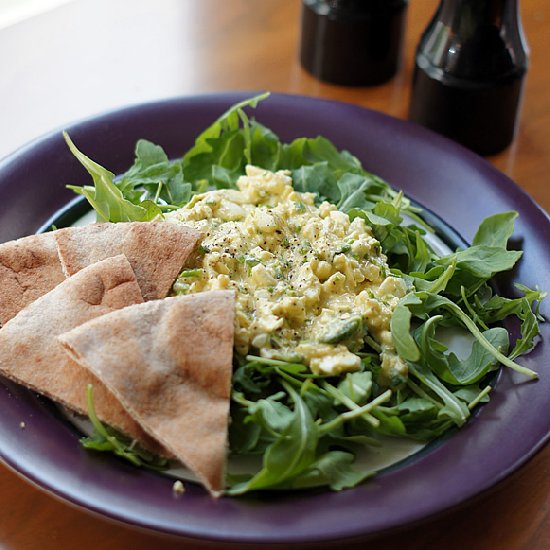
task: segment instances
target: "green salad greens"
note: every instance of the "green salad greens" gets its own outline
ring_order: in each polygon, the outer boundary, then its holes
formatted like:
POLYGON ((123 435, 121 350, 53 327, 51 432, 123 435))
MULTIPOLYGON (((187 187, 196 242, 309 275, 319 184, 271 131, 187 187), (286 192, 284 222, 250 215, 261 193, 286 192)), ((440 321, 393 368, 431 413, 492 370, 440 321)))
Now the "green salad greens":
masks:
MULTIPOLYGON (((259 489, 297 489, 324 486, 337 490, 358 485, 368 474, 353 466, 357 453, 381 444, 381 436, 429 441, 467 422, 475 405, 488 401, 495 372, 503 365, 533 379, 538 375, 515 361, 534 347, 541 318, 537 308, 545 293, 516 283, 516 298, 498 296, 490 280, 497 274, 512 269, 523 253, 507 249, 517 213, 506 211, 483 220, 470 246, 439 257, 424 237, 434 230, 423 221, 421 210, 380 178, 366 171, 356 157, 335 147, 328 139, 302 137, 285 144, 269 129, 247 115, 245 108, 254 107, 269 94, 263 94, 233 106, 196 138, 194 146, 179 159, 170 160, 161 147, 143 139, 136 144, 134 164, 120 178, 88 158, 65 136, 70 148, 92 177, 94 185, 70 188, 86 197, 97 213, 98 222, 150 221, 185 205, 195 195, 210 189, 232 188, 249 163, 272 171, 289 169, 296 191, 316 193, 317 201, 329 201, 351 217, 364 217, 387 258, 393 276, 405 279, 412 291, 399 301, 391 319, 391 333, 397 354, 407 363, 408 373, 382 382, 378 342, 365 333, 360 371, 333 376, 314 374, 303 364, 249 355, 235 355, 231 409, 230 450, 233 455, 258 455, 262 461, 256 473, 230 477, 227 494, 236 495, 259 489), (468 334, 470 350, 463 358, 450 350, 443 336, 448 331, 468 334), (515 317, 520 327, 520 337, 513 343, 500 321, 515 317)), ((129 444, 101 426, 90 407, 96 432, 84 442, 88 447, 113 451, 141 465, 158 467, 162 465, 156 458, 136 453, 129 444)))

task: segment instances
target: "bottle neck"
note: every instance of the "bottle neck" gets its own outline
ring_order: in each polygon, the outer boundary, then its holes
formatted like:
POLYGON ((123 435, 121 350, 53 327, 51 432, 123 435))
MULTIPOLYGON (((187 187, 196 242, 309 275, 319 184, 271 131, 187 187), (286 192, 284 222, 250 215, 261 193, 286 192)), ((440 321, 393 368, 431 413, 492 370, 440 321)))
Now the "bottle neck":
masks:
POLYGON ((439 10, 439 19, 445 24, 456 28, 458 25, 463 33, 474 32, 476 28, 485 25, 492 25, 498 28, 514 25, 519 18, 518 0, 442 0, 439 10))
POLYGON ((524 40, 519 11, 518 0, 442 0, 433 18, 427 28, 421 40, 418 51, 419 56, 435 70, 440 70, 449 75, 467 79, 491 79, 500 78, 515 72, 525 71, 527 67, 527 48, 524 40))

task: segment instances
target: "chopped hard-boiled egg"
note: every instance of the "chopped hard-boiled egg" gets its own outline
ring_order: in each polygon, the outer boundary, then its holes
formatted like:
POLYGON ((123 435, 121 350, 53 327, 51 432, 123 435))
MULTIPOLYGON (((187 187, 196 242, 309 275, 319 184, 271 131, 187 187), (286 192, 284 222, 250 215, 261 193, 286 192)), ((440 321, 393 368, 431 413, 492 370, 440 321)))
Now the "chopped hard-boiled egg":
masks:
POLYGON ((237 289, 236 339, 235 345, 239 354, 247 354, 252 347, 260 356, 306 363, 314 373, 332 375, 361 369, 361 358, 355 353, 362 348, 366 334, 379 344, 384 353, 383 368, 401 370, 406 366, 395 353, 390 331, 390 319, 397 302, 408 291, 403 280, 389 275, 387 261, 369 227, 362 218, 352 219, 327 201, 316 207, 313 194, 294 191, 288 171, 272 172, 248 165, 246 174, 237 181, 238 190, 218 190, 196 195, 188 205, 166 216, 169 221, 186 223, 205 235, 194 265, 182 273, 175 286, 177 293, 190 293, 223 288, 237 289))

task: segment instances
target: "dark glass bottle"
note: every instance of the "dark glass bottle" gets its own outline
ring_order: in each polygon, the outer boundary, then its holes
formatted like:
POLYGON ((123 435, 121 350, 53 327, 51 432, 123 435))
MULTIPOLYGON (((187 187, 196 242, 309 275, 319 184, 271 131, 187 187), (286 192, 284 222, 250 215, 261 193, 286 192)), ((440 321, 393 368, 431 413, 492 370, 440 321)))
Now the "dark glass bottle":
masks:
POLYGON ((400 64, 408 0, 303 0, 302 13, 301 51, 300 56, 302 66, 319 79, 335 84, 355 86, 380 84, 390 79, 396 72, 400 64))
POLYGON ((435 15, 421 38, 416 54, 416 62, 409 115, 410 120, 417 122, 459 142, 482 155, 496 154, 509 145, 514 136, 523 83, 528 64, 528 52, 523 36, 517 0, 442 0, 435 15))

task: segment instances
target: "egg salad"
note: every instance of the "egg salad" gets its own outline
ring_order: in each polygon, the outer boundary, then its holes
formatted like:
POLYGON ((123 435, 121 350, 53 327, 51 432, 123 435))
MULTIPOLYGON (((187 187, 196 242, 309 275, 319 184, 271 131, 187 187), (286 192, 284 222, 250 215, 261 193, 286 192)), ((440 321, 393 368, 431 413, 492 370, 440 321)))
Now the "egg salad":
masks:
POLYGON ((237 290, 235 349, 239 354, 246 355, 251 350, 263 357, 307 364, 313 373, 332 375, 360 370, 361 359, 357 352, 363 347, 366 338, 380 350, 383 376, 389 382, 394 373, 406 374, 406 365, 395 352, 390 329, 390 318, 397 303, 407 292, 405 281, 390 275, 387 260, 369 226, 359 217, 353 219, 326 201, 316 207, 313 194, 294 191, 289 171, 272 172, 248 165, 245 175, 238 179, 237 188, 211 191, 197 195, 184 207, 167 215, 168 221, 185 223, 202 232, 204 239, 192 266, 181 273, 173 288, 177 294, 232 288, 237 290))

